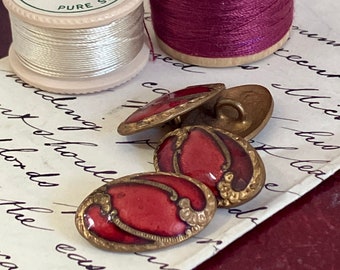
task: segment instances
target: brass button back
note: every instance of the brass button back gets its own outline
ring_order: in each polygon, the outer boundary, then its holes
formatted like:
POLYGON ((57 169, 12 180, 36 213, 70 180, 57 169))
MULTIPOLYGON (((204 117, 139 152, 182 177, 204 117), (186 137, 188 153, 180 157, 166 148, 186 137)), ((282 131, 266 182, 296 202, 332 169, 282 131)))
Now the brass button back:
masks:
POLYGON ((270 93, 265 87, 258 85, 245 85, 222 90, 217 97, 205 103, 201 106, 189 112, 181 117, 181 126, 206 125, 225 130, 238 135, 248 140, 256 136, 265 126, 269 120, 272 114, 274 104, 273 99, 270 93))

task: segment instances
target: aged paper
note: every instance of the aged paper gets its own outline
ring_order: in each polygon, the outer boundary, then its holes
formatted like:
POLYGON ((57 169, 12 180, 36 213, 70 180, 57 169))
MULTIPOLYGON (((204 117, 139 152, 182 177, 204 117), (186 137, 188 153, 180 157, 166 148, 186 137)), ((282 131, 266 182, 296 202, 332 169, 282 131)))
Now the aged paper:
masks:
MULTIPOLYGON (((316 186, 340 168, 340 22, 338 18, 340 3, 335 1, 300 0, 296 2, 295 18, 290 40, 272 56, 253 64, 231 68, 210 69, 184 64, 163 54, 154 43, 157 60, 149 62, 143 71, 132 80, 117 88, 100 93, 80 96, 51 94, 32 87, 21 81, 9 68, 7 59, 2 59, 0 63, 0 226, 0 269, 190 269, 196 266, 263 221, 316 186), (117 125, 139 106, 163 94, 191 85, 220 82, 230 87, 245 84, 259 84, 269 88, 275 103, 273 115, 265 129, 251 141, 263 159, 267 173, 266 186, 255 199, 239 207, 227 210, 219 209, 213 220, 205 230, 195 237, 179 245, 155 252, 120 254, 100 250, 92 246, 77 233, 74 223, 74 212, 82 200, 91 192, 108 181, 132 173, 152 171, 153 148, 164 131, 155 129, 126 137, 120 136, 116 131, 117 125)), ((146 12, 147 25, 151 31, 150 13, 146 12)))

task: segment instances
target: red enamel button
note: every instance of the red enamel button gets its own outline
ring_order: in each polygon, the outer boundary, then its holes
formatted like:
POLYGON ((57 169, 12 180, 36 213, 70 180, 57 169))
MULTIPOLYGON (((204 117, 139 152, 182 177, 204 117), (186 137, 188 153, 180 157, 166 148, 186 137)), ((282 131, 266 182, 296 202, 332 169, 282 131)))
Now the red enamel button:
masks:
POLYGON ((265 172, 263 163, 256 151, 249 143, 242 138, 225 131, 206 126, 190 126, 178 129, 165 135, 156 149, 154 157, 154 163, 157 171, 162 171, 180 173, 199 180, 210 188, 216 197, 218 202, 218 207, 233 207, 244 203, 255 197, 264 185, 265 177, 265 172))
POLYGON ((185 176, 165 173, 143 173, 124 177, 111 182, 94 191, 79 206, 76 216, 76 226, 81 235, 97 247, 114 251, 132 252, 150 250, 166 247, 183 241, 203 230, 211 220, 216 210, 216 200, 210 189, 198 181, 185 176))
POLYGON ((132 114, 123 122, 119 125, 118 130, 119 134, 123 135, 127 135, 165 123, 197 107, 216 96, 221 90, 225 89, 224 84, 219 83, 213 84, 192 86, 164 95, 152 101, 132 114))

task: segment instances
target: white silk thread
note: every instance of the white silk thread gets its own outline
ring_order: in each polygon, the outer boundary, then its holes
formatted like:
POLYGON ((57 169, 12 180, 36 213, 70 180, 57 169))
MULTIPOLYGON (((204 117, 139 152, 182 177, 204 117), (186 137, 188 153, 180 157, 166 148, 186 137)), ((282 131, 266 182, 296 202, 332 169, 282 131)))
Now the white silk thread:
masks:
POLYGON ((67 79, 80 78, 90 78, 107 74, 116 70, 130 63, 142 49, 144 41, 144 28, 143 23, 144 9, 142 4, 137 9, 107 25, 92 28, 74 29, 67 29, 47 28, 35 26, 20 20, 14 16, 11 17, 12 32, 13 40, 13 47, 21 64, 30 70, 45 76, 67 79))

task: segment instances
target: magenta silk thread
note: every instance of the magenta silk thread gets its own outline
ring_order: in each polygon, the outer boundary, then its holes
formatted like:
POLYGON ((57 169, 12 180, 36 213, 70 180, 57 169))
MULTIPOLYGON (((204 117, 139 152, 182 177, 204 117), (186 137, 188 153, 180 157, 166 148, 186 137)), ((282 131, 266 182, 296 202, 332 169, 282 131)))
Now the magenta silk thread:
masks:
POLYGON ((194 56, 213 58, 224 58, 246 56, 255 54, 267 49, 281 40, 289 30, 291 26, 293 18, 293 0, 150 0, 151 12, 154 29, 157 37, 170 47, 182 53, 194 56))

